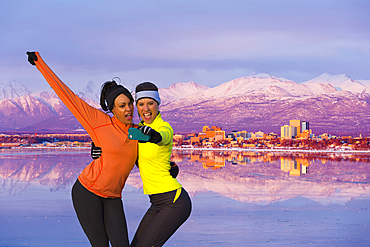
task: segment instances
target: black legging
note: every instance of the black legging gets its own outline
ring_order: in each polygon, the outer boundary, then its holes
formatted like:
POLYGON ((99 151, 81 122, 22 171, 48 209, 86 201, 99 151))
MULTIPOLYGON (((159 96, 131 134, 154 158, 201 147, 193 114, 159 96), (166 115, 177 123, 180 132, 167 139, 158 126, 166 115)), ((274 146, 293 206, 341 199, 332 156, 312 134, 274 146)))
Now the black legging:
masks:
POLYGON ((151 206, 144 216, 136 232, 133 240, 130 247, 145 247, 149 246, 152 247, 162 246, 175 232, 187 219, 190 215, 192 206, 190 198, 185 189, 182 189, 181 194, 178 199, 173 203, 176 191, 174 191, 152 195, 150 197, 151 206))
POLYGON ((128 247, 129 245, 127 226, 123 208, 123 204, 121 198, 102 198, 89 191, 77 180, 72 189, 72 195, 73 205, 80 223, 92 246, 97 247, 109 247, 109 240, 113 247, 128 247))

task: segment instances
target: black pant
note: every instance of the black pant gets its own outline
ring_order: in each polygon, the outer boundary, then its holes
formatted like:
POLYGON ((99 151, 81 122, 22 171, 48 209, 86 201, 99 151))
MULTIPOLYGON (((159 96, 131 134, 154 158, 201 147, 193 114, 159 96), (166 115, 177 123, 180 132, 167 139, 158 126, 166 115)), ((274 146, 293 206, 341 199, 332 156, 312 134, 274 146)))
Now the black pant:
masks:
POLYGON ((173 202, 176 192, 174 191, 152 195, 150 197, 151 206, 144 216, 136 232, 130 247, 145 247, 149 246, 152 247, 162 246, 189 217, 191 212, 191 201, 185 189, 182 189, 180 197, 174 202, 173 202))
POLYGON ((113 247, 128 247, 129 245, 127 226, 123 208, 123 204, 121 198, 102 198, 89 191, 77 180, 72 189, 72 195, 73 205, 80 223, 92 246, 97 247, 109 247, 109 240, 113 247))

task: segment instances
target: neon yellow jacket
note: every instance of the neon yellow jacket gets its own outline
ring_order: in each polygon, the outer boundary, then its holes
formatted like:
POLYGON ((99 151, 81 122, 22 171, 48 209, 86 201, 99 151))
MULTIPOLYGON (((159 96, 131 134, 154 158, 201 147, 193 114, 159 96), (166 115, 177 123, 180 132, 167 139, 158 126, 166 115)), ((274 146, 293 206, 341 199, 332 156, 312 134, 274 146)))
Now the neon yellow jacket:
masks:
POLYGON ((172 191, 182 187, 180 183, 174 178, 169 173, 173 141, 173 130, 170 124, 162 119, 160 112, 153 122, 149 124, 143 122, 139 125, 147 125, 161 134, 162 140, 160 143, 156 144, 148 142, 138 144, 138 161, 141 178, 142 178, 144 194, 157 194, 172 191))

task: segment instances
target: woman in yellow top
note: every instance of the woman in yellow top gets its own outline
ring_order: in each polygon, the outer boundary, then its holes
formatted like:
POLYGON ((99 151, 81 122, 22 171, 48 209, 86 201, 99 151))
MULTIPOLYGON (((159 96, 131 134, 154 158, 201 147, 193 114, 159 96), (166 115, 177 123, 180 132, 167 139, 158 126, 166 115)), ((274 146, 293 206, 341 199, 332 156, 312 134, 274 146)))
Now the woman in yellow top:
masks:
POLYGON ((191 200, 186 191, 176 179, 171 176, 169 172, 171 155, 173 142, 173 130, 169 123, 163 120, 159 111, 160 98, 157 87, 153 83, 145 82, 137 86, 135 92, 135 99, 138 112, 142 120, 139 127, 143 133, 150 136, 149 142, 138 142, 138 164, 143 184, 144 194, 149 194, 151 205, 142 219, 131 244, 131 247, 153 246, 162 246, 172 235, 188 218, 191 212, 191 200))
POLYGON ((127 178, 134 165, 137 158, 137 141, 128 139, 128 128, 132 127, 133 105, 133 97, 127 89, 113 81, 106 82, 102 88, 100 102, 102 109, 113 113, 113 117, 89 105, 70 90, 54 73, 42 59, 38 52, 28 52, 28 61, 38 69, 62 101, 88 133, 95 144, 104 150, 100 158, 94 160, 82 171, 72 189, 72 195, 73 205, 80 223, 92 246, 108 247, 110 242, 112 246, 129 246, 127 226, 121 198, 121 194, 127 178))

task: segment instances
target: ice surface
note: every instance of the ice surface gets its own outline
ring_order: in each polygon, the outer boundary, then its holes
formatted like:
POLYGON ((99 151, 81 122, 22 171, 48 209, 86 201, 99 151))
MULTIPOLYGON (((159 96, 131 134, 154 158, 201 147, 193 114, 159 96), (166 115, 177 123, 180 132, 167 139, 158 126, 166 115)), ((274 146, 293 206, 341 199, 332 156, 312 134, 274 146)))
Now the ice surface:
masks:
MULTIPOLYGON (((189 219, 170 239, 165 246, 287 246, 370 246, 370 204, 369 193, 370 163, 348 159, 325 160, 324 164, 316 160, 309 165, 308 174, 293 176, 280 168, 279 161, 258 159, 258 154, 253 163, 231 165, 227 161, 223 167, 215 169, 205 167, 201 161, 195 162, 184 156, 176 161, 180 168, 179 180, 192 196, 193 210, 189 219), (268 195, 280 194, 281 199, 268 201, 268 195), (248 192, 253 194, 253 200, 241 200, 242 196, 249 198, 248 192), (335 169, 336 165, 340 167, 340 174, 335 169)), ((88 152, 35 152, 31 151, 15 153, 3 150, 0 154, 0 246, 90 246, 78 222, 73 209, 70 195, 71 187, 80 171, 91 159, 88 152)), ((131 240, 141 218, 149 205, 148 197, 143 195, 137 169, 132 172, 123 193, 123 200, 131 240)))

